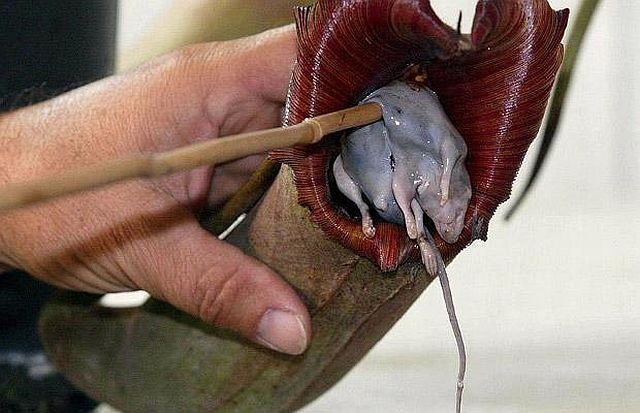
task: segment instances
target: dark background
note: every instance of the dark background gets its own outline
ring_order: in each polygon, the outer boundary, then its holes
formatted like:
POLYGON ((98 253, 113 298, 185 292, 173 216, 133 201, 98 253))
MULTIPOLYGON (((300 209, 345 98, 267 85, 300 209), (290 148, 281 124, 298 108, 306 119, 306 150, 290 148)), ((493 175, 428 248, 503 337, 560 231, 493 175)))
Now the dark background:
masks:
MULTIPOLYGON (((40 1, 0 0, 0 111, 7 111, 38 102, 110 74, 114 65, 117 13, 117 0, 46 0, 40 1)), ((35 375, 29 373, 30 363, 42 363, 39 355, 42 351, 37 335, 37 319, 40 308, 53 292, 52 288, 20 272, 13 272, 0 275, 0 412, 88 412, 95 404, 73 389, 59 374, 35 375)))
POLYGON ((112 71, 114 62, 117 13, 117 0, 52 0, 36 1, 14 0, 0 0, 0 25, 1 29, 0 54, 0 94, 3 98, 3 109, 7 109, 12 102, 6 96, 15 96, 26 90, 40 89, 37 93, 47 92, 56 93, 73 85, 84 83, 103 77, 112 71))

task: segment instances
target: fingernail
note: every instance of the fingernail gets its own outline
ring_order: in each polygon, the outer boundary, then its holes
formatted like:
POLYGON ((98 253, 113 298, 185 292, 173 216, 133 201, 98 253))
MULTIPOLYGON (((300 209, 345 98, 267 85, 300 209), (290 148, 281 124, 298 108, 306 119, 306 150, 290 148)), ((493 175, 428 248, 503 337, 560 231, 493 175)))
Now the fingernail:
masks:
POLYGON ((306 350, 308 343, 307 335, 302 318, 294 313, 287 310, 273 309, 268 309, 262 317, 258 325, 256 338, 258 342, 269 348, 279 352, 295 355, 301 354, 306 350))

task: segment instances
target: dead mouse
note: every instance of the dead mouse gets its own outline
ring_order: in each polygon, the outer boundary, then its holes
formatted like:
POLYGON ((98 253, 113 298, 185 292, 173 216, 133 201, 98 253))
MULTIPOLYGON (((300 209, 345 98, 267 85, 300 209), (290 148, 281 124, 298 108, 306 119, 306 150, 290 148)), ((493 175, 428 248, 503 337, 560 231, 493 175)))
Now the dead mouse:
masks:
POLYGON ((375 229, 369 210, 369 202, 381 218, 405 226, 409 237, 416 240, 420 249, 423 262, 428 273, 439 278, 443 291, 445 303, 458 349, 459 365, 456 393, 456 412, 460 412, 466 367, 466 352, 462 335, 458 322, 444 263, 431 235, 425 227, 423 219, 425 213, 433 222, 437 231, 446 242, 452 243, 457 241, 463 229, 466 212, 472 192, 469 175, 465 167, 467 148, 462 137, 449 120, 435 93, 429 89, 410 86, 402 82, 396 81, 373 92, 363 102, 378 102, 383 107, 383 120, 356 130, 343 140, 341 153, 334 162, 333 171, 339 190, 357 205, 362 217, 362 230, 369 237, 375 236, 375 229))
MULTIPOLYGON (((463 228, 466 211, 471 195, 471 186, 469 176, 464 165, 467 149, 462 137, 449 120, 433 91, 426 88, 414 87, 400 81, 395 81, 365 97, 364 102, 379 102, 383 108, 383 120, 354 131, 343 140, 342 151, 334 163, 333 170, 339 190, 356 204, 361 213, 363 232, 370 238, 376 233, 366 199, 383 219, 406 226, 408 237, 422 243, 428 243, 427 250, 435 248, 426 240, 423 219, 423 212, 432 220, 440 236, 447 242, 452 243, 457 241, 463 228)), ((429 274, 436 275, 435 251, 430 251, 423 258, 429 274)))

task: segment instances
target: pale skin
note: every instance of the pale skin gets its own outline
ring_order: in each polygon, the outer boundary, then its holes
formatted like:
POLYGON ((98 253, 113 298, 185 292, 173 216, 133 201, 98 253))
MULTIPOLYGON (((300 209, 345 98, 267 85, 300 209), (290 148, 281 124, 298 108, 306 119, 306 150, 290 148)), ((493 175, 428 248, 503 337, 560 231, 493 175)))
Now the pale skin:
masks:
MULTIPOLYGON (((0 215, 0 267, 22 269, 44 281, 63 288, 94 293, 105 293, 142 289, 207 322, 233 330, 258 343, 290 355, 304 352, 311 335, 310 315, 294 291, 271 269, 200 228, 194 215, 206 204, 219 205, 235 190, 259 160, 251 158, 215 168, 204 168, 159 179, 133 181, 0 215)), ((43 103, 0 115, 0 185, 27 181, 76 167, 132 154, 159 152, 206 139, 278 126, 295 54, 295 38, 292 26, 236 41, 189 46, 145 64, 132 71, 107 78, 43 103)))
POLYGON ((436 248, 426 241, 423 217, 425 213, 430 217, 440 235, 449 243, 456 242, 464 226, 464 219, 471 192, 469 177, 464 165, 466 146, 462 137, 449 120, 434 92, 426 89, 416 88, 401 82, 392 83, 372 93, 366 100, 376 101, 383 105, 384 120, 359 129, 348 136, 343 142, 343 150, 334 163, 333 169, 337 185, 341 192, 356 204, 361 214, 363 233, 369 237, 375 236, 375 229, 366 199, 372 203, 376 211, 383 219, 405 225, 408 237, 417 241, 423 250, 423 260, 427 270, 432 276, 437 274, 436 248))

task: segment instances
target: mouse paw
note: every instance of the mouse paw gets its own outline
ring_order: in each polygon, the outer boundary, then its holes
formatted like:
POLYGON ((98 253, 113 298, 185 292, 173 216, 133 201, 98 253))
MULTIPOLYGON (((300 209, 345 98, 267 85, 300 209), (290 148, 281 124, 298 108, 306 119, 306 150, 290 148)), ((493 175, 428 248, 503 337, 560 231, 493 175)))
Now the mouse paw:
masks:
POLYGON ((418 230, 415 221, 407 219, 406 221, 405 219, 406 230, 407 234, 410 239, 415 240, 418 238, 418 230))
POLYGON ((429 254, 424 261, 424 264, 427 271, 429 275, 435 277, 437 274, 437 261, 436 257, 432 254, 429 254))
POLYGON ((375 226, 374 226, 372 218, 369 216, 367 216, 362 218, 362 230, 365 236, 369 238, 373 238, 375 236, 376 232, 375 226))
POLYGON ((438 264, 437 257, 436 253, 426 239, 420 238, 418 241, 421 252, 422 260, 426 270, 428 274, 434 277, 437 275, 438 268, 438 264))

